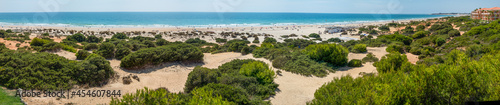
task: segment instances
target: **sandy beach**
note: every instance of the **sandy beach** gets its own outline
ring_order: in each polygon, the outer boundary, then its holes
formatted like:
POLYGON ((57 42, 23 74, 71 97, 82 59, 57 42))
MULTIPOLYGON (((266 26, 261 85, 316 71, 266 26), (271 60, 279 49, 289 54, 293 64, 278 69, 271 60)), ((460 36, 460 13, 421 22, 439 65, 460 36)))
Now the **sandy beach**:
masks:
MULTIPOLYGON (((278 42, 283 42, 284 38, 280 37, 283 35, 289 35, 294 34, 299 36, 295 37, 289 37, 294 39, 299 38, 305 39, 301 35, 308 35, 312 33, 320 33, 322 40, 326 40, 330 38, 334 38, 337 37, 344 40, 354 40, 359 39, 359 36, 352 36, 349 34, 357 34, 357 32, 353 32, 347 33, 350 35, 340 35, 340 33, 330 34, 324 33, 326 27, 332 27, 336 26, 343 27, 358 27, 367 26, 371 25, 378 26, 393 22, 391 21, 382 21, 378 22, 371 22, 347 24, 327 25, 289 25, 281 26, 237 27, 167 27, 133 27, 129 28, 113 27, 75 27, 41 26, 4 26, 0 29, 6 30, 8 29, 17 30, 25 32, 33 32, 32 38, 43 33, 48 33, 51 35, 58 36, 73 35, 70 33, 83 33, 86 35, 95 35, 99 37, 110 38, 113 33, 128 33, 129 36, 140 36, 153 37, 157 34, 163 34, 165 39, 172 42, 175 41, 184 41, 190 38, 199 38, 206 41, 210 42, 215 43, 215 38, 224 38, 229 40, 236 39, 242 39, 239 37, 229 37, 220 35, 220 33, 225 32, 229 32, 247 34, 245 33, 260 35, 271 35, 266 37, 272 37, 278 40, 278 42), (193 32, 212 33, 216 34, 208 34, 204 36, 200 35, 189 35, 189 33, 195 33, 193 32), (187 33, 187 35, 179 35, 183 33, 187 33)), ((427 19, 409 19, 407 20, 399 20, 394 22, 399 23, 405 23, 413 21, 422 21, 427 19)), ((259 37, 259 40, 262 41, 265 37, 259 37)), ((248 38, 249 41, 253 41, 253 38, 248 38)), ((391 31, 395 31, 399 29, 392 29, 391 27, 391 31)), ((426 18, 431 19, 433 18, 426 18)))

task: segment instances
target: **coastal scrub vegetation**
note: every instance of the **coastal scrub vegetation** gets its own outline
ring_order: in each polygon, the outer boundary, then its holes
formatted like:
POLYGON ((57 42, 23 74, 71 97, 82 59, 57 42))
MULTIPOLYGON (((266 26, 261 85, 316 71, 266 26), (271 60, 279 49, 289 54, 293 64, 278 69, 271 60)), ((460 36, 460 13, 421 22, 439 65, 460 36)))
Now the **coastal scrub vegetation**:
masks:
POLYGON ((171 93, 166 89, 160 88, 155 90, 151 90, 147 88, 138 90, 133 94, 127 94, 121 99, 113 98, 110 104, 114 105, 143 104, 192 104, 203 105, 207 104, 228 105, 228 104, 235 105, 237 104, 242 105, 267 105, 271 102, 263 100, 275 94, 278 84, 274 83, 275 76, 274 71, 270 69, 268 65, 262 62, 249 59, 245 60, 236 59, 220 66, 218 68, 212 69, 201 67, 195 67, 193 71, 189 73, 183 93, 171 93))
MULTIPOLYGON (((273 62, 272 66, 280 69, 294 73, 300 74, 306 76, 310 76, 315 75, 313 76, 323 77, 327 75, 329 71, 333 73, 333 65, 323 61, 319 61, 312 58, 307 54, 305 48, 306 48, 317 43, 309 40, 301 39, 286 39, 285 42, 272 44, 273 43, 265 43, 261 44, 261 47, 256 47, 252 53, 254 57, 258 57, 258 58, 262 57, 268 59, 273 62)), ((347 60, 344 62, 347 63, 347 60)), ((312 49, 314 48, 309 48, 312 49)))
MULTIPOLYGON (((495 101, 500 100, 500 89, 498 83, 500 83, 500 71, 498 67, 500 60, 499 50, 500 46, 500 21, 496 21, 482 22, 477 20, 473 20, 468 17, 446 17, 437 22, 432 25, 428 22, 424 27, 429 27, 428 31, 422 30, 422 27, 417 26, 417 33, 408 36, 396 34, 390 35, 381 35, 376 39, 364 38, 358 41, 351 41, 339 43, 343 45, 352 46, 361 43, 369 45, 367 46, 389 45, 388 49, 391 53, 383 57, 379 61, 375 60, 372 54, 367 55, 365 62, 372 61, 377 61, 373 64, 377 69, 379 75, 369 75, 357 78, 349 76, 338 78, 329 83, 324 85, 315 92, 315 99, 306 104, 313 105, 338 104, 463 104, 467 102, 488 101, 495 101), (420 60, 415 64, 411 64, 403 53, 408 52, 418 55, 420 60), (461 36, 461 31, 467 31, 461 36), (457 31, 453 26, 461 29, 457 31)), ((396 25, 398 26, 409 27, 402 25, 396 25)))
POLYGON ((192 45, 183 43, 181 44, 175 44, 157 47, 151 48, 142 49, 138 51, 131 53, 123 58, 121 63, 120 64, 121 67, 128 68, 139 68, 148 65, 157 65, 162 63, 178 61, 202 61, 203 59, 203 54, 200 49, 192 45))
POLYGON ((69 89, 73 87, 73 85, 78 85, 99 86, 107 82, 108 79, 111 78, 114 73, 110 66, 108 61, 99 55, 91 55, 82 61, 72 61, 58 55, 42 52, 31 53, 30 51, 21 50, 17 51, 3 49, 0 55, 0 81, 1 85, 10 88, 34 89, 47 90, 69 89))

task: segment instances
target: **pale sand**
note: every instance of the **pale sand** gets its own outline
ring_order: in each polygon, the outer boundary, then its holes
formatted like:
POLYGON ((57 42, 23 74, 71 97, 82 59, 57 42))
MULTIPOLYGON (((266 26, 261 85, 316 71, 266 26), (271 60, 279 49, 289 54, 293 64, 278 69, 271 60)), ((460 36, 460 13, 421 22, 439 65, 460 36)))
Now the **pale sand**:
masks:
POLYGON ((56 54, 60 56, 64 57, 70 60, 76 60, 76 58, 77 58, 75 54, 77 53, 75 53, 63 50, 59 50, 61 51, 53 52, 48 52, 51 53, 56 54))
POLYGON ((30 46, 29 42, 27 41, 23 43, 22 43, 18 41, 6 40, 2 38, 0 38, 0 43, 4 43, 6 47, 12 50, 16 50, 19 48, 15 46, 17 45, 16 44, 20 43, 20 46, 18 47, 30 46))
POLYGON ((406 53, 406 55, 408 59, 409 62, 413 64, 416 64, 419 60, 418 55, 415 55, 410 53, 406 53))

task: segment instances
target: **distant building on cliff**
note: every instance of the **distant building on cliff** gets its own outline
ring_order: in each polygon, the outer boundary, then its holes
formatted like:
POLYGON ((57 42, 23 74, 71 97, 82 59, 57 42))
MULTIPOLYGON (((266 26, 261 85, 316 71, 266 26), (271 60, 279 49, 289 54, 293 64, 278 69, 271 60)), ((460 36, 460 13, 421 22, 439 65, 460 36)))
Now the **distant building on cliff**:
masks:
POLYGON ((472 10, 471 17, 473 19, 490 20, 496 20, 500 19, 500 7, 495 7, 491 8, 480 8, 473 11, 472 10))

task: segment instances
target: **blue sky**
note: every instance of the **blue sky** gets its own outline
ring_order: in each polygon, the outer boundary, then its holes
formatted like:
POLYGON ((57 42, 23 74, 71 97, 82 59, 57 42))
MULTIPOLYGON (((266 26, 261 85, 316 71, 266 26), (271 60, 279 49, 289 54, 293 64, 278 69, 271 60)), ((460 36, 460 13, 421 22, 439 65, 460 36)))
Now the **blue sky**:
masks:
POLYGON ((404 14, 422 14, 444 12, 469 12, 480 7, 486 8, 500 6, 500 1, 496 0, 0 0, 0 12, 302 12, 325 13, 381 13, 404 14))

